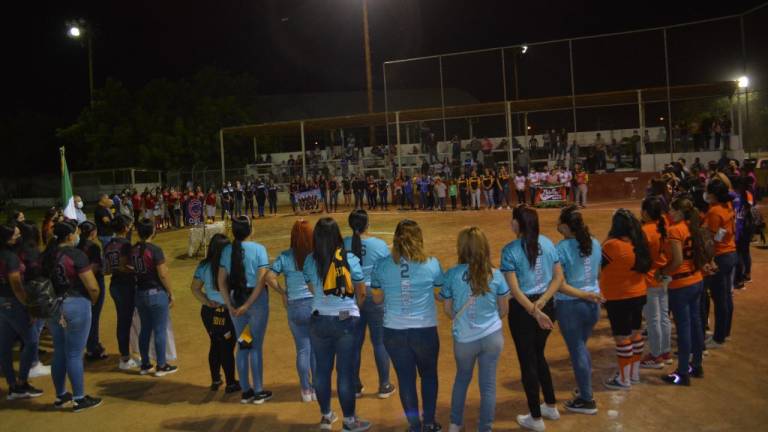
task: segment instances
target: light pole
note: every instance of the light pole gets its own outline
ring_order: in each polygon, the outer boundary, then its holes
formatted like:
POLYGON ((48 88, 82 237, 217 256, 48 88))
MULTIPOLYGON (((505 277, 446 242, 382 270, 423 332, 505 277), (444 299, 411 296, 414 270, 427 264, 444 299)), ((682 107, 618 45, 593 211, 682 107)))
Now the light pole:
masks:
MULTIPOLYGON (((746 150, 746 139, 745 135, 748 135, 750 126, 749 119, 749 96, 748 92, 749 84, 749 78, 746 76, 742 76, 737 79, 737 85, 740 91, 744 92, 745 100, 745 112, 746 120, 745 118, 746 128, 742 128, 741 123, 739 126, 742 130, 739 137, 742 146, 742 150, 746 150), (746 130, 746 133, 742 132, 746 130)), ((751 146, 747 153, 749 158, 751 156, 751 146)))
POLYGON ((86 46, 87 44, 88 60, 89 90, 90 104, 92 109, 94 105, 94 88, 93 71, 92 38, 92 30, 83 19, 74 20, 67 23, 68 31, 67 29, 67 34, 70 38, 82 41, 84 37, 86 46))
MULTIPOLYGON (((370 41, 369 34, 368 11, 368 0, 363 0, 363 19, 364 41, 364 49, 366 68, 367 98, 367 102, 368 114, 373 113, 372 77, 371 66, 370 41)), ((373 126, 370 126, 369 131, 369 145, 374 145, 375 141, 375 131, 373 126)))

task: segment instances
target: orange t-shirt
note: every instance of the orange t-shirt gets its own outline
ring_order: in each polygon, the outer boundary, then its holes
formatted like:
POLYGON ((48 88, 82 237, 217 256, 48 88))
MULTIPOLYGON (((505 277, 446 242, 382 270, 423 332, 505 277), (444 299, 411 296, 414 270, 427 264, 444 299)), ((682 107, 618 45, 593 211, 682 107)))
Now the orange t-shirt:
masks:
POLYGON ((650 271, 646 275, 646 282, 648 287, 656 287, 662 285, 654 277, 657 270, 666 265, 668 261, 667 256, 664 252, 664 246, 662 243, 661 235, 658 231, 658 224, 654 222, 645 223, 642 228, 648 242, 652 264, 650 271))
POLYGON ((735 238, 735 214, 731 203, 721 204, 710 205, 708 212, 704 215, 704 226, 716 236, 718 232, 721 228, 725 230, 725 234, 720 241, 715 241, 715 255, 718 256, 736 251, 735 238))
POLYGON ((703 280, 701 272, 695 268, 693 260, 692 240, 689 227, 687 222, 681 221, 668 228, 668 236, 665 245, 665 253, 670 257, 672 256, 671 245, 671 241, 677 241, 681 243, 683 256, 683 262, 679 267, 669 274, 673 279, 669 284, 668 288, 673 289, 687 287, 703 280))
POLYGON ((603 296, 606 300, 621 300, 644 296, 647 292, 646 275, 630 269, 635 265, 635 254, 631 242, 620 239, 609 239, 602 246, 602 254, 603 266, 600 275, 600 289, 603 296))

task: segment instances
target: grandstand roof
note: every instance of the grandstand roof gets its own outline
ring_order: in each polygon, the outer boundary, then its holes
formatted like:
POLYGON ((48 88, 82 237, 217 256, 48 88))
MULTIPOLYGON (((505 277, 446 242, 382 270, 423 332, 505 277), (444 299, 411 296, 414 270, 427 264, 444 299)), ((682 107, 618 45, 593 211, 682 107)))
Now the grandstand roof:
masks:
MULTIPOLYGON (((667 91, 672 101, 729 96, 733 95, 737 88, 736 81, 725 81, 714 83, 649 88, 586 94, 551 97, 509 101, 512 112, 528 112, 561 110, 579 108, 637 104, 639 89, 644 103, 667 101, 667 91)), ((400 123, 450 118, 468 118, 489 115, 500 115, 505 113, 504 101, 466 104, 451 106, 399 110, 400 123)), ((359 127, 382 126, 395 123, 395 111, 382 112, 304 119, 304 132, 359 127)), ((223 134, 245 136, 280 135, 295 135, 299 131, 301 120, 290 120, 223 128, 223 134)))

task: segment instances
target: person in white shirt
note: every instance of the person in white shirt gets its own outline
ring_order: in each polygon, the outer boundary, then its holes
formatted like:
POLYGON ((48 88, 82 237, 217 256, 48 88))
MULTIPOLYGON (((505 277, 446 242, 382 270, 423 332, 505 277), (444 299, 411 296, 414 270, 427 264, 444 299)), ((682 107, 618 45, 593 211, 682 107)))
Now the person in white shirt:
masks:
POLYGON ((570 196, 571 188, 571 184, 573 176, 571 171, 567 167, 563 167, 559 174, 560 179, 560 183, 564 185, 566 189, 566 200, 570 196))
POLYGON ((85 222, 87 218, 83 211, 84 204, 82 198, 78 195, 73 195, 73 199, 75 206, 75 213, 78 224, 85 222))
POLYGON ((529 197, 530 203, 532 206, 535 202, 536 191, 540 181, 540 175, 535 169, 530 172, 528 176, 529 188, 529 197))
POLYGON ((514 183, 517 196, 517 201, 518 205, 526 203, 525 196, 526 176, 524 176, 522 171, 518 170, 514 179, 514 183))

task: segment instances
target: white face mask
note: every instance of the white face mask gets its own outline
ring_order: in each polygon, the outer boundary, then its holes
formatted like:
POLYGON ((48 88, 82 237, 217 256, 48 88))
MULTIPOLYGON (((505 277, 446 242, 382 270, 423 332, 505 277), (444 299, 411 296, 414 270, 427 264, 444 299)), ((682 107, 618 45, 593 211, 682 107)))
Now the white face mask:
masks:
POLYGON ((76 208, 81 209, 83 208, 84 204, 82 201, 78 201, 76 204, 76 208))

